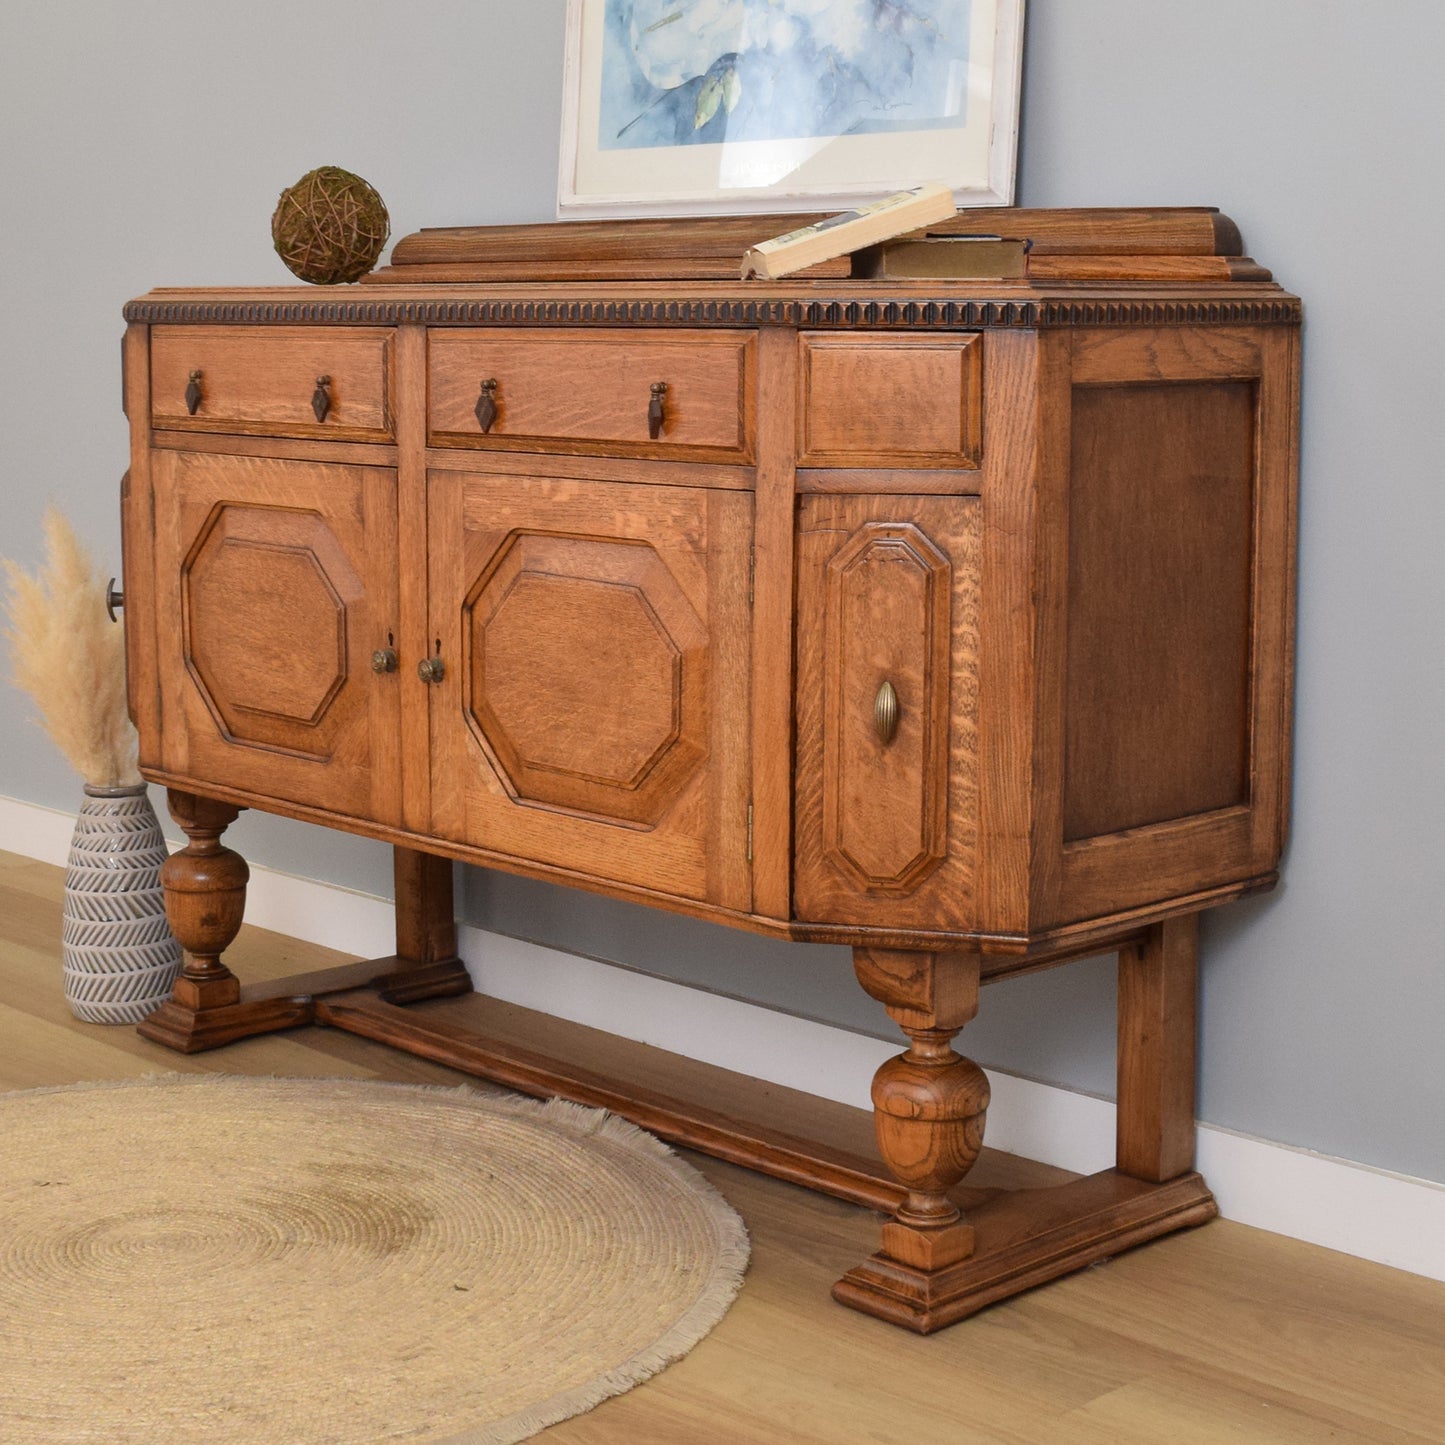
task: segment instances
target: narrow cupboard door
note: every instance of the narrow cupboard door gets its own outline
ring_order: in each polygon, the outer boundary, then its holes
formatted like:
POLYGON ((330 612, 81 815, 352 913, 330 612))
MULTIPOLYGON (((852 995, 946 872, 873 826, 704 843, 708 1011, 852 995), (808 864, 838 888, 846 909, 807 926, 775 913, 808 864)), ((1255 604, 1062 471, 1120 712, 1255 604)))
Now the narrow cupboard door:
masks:
POLYGON ((978 807, 977 735, 980 502, 975 496, 818 496, 802 498, 798 547, 797 702, 794 896, 796 917, 809 921, 934 929, 973 927, 973 887, 978 807))

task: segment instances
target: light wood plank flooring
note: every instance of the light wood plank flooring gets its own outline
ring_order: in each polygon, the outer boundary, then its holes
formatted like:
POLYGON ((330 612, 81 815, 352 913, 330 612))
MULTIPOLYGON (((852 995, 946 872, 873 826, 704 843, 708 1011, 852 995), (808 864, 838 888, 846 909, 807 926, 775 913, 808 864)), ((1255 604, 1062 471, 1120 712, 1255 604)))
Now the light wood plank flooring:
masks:
MULTIPOLYGON (((1212 1445, 1216 1442, 1445 1441, 1445 1286, 1224 1221, 1171 1237, 997 1307, 929 1339, 914 1337, 831 1304, 828 1286, 875 1245, 877 1219, 864 1211, 715 1161, 694 1160, 744 1215, 754 1241, 753 1261, 740 1299, 716 1330, 690 1355, 651 1382, 537 1438, 563 1445, 948 1445, 960 1442, 1063 1442, 1074 1445, 1212 1445)), ((357 1038, 320 1028, 250 1040, 188 1059, 142 1041, 132 1030, 79 1024, 62 1001, 59 954, 60 869, 0 853, 0 1087, 8 1090, 173 1070, 457 1083, 464 1076, 357 1038)), ((247 927, 229 957, 242 978, 278 976, 341 962, 341 955, 247 927)), ((866 1134, 867 1120, 854 1112, 792 1099, 793 1126, 851 1138, 866 1134)), ((979 1168, 1026 1178, 1032 1167, 987 1154, 979 1168)))

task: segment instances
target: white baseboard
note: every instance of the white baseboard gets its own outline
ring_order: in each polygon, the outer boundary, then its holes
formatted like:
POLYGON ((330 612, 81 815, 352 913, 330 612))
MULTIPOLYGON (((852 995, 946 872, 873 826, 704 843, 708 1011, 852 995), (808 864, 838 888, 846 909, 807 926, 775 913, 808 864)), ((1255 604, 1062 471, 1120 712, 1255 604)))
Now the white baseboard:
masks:
MULTIPOLYGON (((65 866, 76 815, 6 797, 0 797, 0 848, 57 866, 65 866)), ((77 790, 77 810, 81 798, 77 790)))
MULTIPOLYGON (((460 930, 460 950, 478 987, 494 997, 865 1110, 872 1073, 901 1045, 465 925, 460 930)), ((1197 1162, 1228 1219, 1445 1281, 1445 1186, 1201 1123, 1197 1135, 1197 1162)), ((1115 1106, 1107 1100, 988 1069, 993 1094, 986 1127, 989 1146, 1079 1172, 1109 1167, 1114 1148, 1115 1106)), ((247 901, 247 922, 361 956, 389 951, 393 906, 383 899, 253 866, 247 901)), ((63 866, 74 819, 66 813, 0 797, 0 848, 63 866)))

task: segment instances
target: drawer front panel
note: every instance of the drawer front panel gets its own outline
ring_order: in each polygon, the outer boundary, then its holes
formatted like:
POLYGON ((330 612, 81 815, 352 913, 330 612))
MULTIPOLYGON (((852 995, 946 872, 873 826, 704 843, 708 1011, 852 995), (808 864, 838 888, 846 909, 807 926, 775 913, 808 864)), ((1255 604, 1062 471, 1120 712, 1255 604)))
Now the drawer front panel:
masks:
POLYGON ((382 441, 392 438, 390 330, 377 328, 157 326, 153 329, 151 347, 152 425, 162 429, 382 441))
POLYGON ((976 497, 814 497, 803 499, 799 538, 798 691, 795 912, 804 921, 929 928, 973 926, 973 880, 977 822, 977 736, 980 503, 976 497))
POLYGON ((801 336, 799 466, 817 467, 977 468, 981 453, 981 338, 975 335, 862 337, 827 334, 801 336))
POLYGON ((429 335, 429 439, 433 445, 529 450, 594 451, 632 456, 682 456, 747 463, 753 459, 755 340, 751 333, 539 332, 500 330, 433 330, 429 335), (660 422, 653 415, 653 384, 662 383, 660 422), (493 413, 477 412, 486 382, 493 413))

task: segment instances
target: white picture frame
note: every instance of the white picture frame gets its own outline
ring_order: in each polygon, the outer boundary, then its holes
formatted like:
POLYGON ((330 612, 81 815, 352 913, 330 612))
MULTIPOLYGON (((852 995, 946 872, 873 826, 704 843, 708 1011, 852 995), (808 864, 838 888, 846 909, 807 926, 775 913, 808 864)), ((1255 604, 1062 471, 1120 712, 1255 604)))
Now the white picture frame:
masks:
POLYGON ((1013 204, 1020 100, 1024 0, 761 0, 568 0, 558 215, 563 218, 731 214, 845 209, 933 180, 949 184, 960 207, 1013 204))

